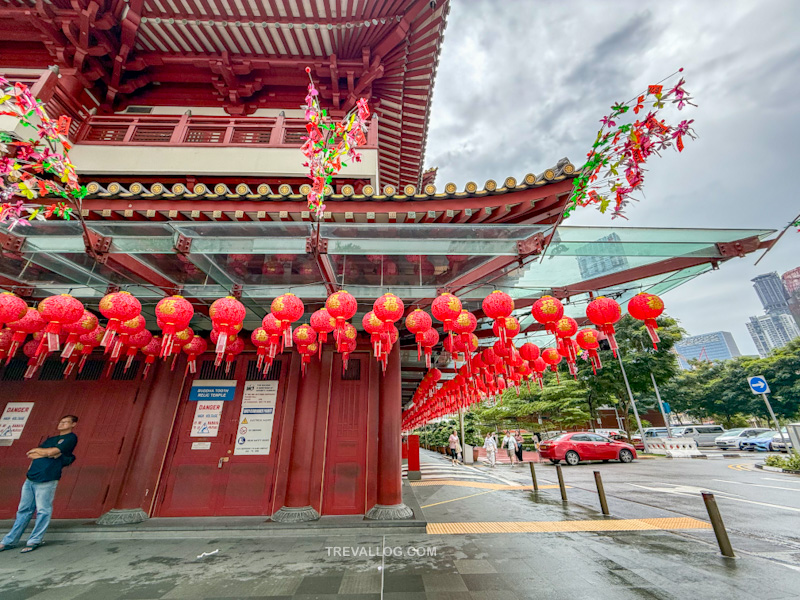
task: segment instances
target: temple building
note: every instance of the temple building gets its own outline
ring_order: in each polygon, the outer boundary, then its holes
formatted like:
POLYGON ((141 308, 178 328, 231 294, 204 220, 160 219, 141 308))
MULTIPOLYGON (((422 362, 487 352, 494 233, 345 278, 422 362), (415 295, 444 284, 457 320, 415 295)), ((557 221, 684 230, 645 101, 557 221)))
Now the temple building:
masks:
MULTIPOLYGON (((193 303, 193 332, 206 336, 212 329, 207 309, 215 299, 232 294, 247 307, 242 339, 260 324, 274 298, 290 291, 305 302, 304 323, 332 292, 345 289, 359 301, 355 327, 379 296, 389 291, 403 299, 407 311, 428 307, 441 291, 453 293, 478 317, 481 342, 493 342, 491 324, 481 312, 481 300, 495 288, 512 295, 525 335, 540 331, 529 306, 544 293, 566 300, 567 313, 584 323, 583 309, 590 294, 613 296, 622 304, 641 290, 662 294, 730 260, 769 246, 771 231, 572 226, 559 223, 580 165, 559 156, 525 174, 497 173, 498 179, 461 185, 436 181, 436 169, 424 169, 432 93, 449 7, 449 0, 267 1, 188 0, 178 3, 147 0, 9 0, 0 7, 0 76, 27 84, 51 114, 71 116, 72 159, 88 192, 81 209, 86 228, 77 219, 39 221, 11 230, 0 224, 0 289, 15 292, 32 306, 49 295, 70 293, 98 316, 98 303, 107 293, 123 289, 139 299, 149 328, 156 333, 155 304, 176 293, 193 303), (307 205, 309 182, 300 149, 306 130, 302 106, 309 81, 309 66, 324 106, 335 116, 344 115, 363 96, 373 111, 361 162, 345 166, 331 185, 323 218, 317 222, 307 205)), ((104 355, 98 348, 80 373, 68 373, 57 355, 47 360, 33 379, 25 379, 26 361, 21 352, 0 370, 0 414, 8 403, 34 403, 19 438, 0 441, 0 518, 12 518, 28 461, 25 452, 51 433, 61 414, 79 414, 77 461, 66 471, 55 500, 55 517, 112 521, 157 517, 259 515, 289 522, 339 514, 401 519, 411 513, 403 504, 401 477, 401 417, 427 367, 418 359, 414 336, 402 330, 384 369, 373 357, 365 334, 346 366, 329 341, 301 375, 301 356, 290 347, 278 356, 265 378, 258 371, 256 349, 248 343, 231 368, 215 367, 212 352, 198 358, 197 373, 187 373, 184 355, 174 364, 157 360, 145 378, 142 354, 106 374, 104 355)), ((433 353, 447 378, 454 372, 438 346, 433 353)))

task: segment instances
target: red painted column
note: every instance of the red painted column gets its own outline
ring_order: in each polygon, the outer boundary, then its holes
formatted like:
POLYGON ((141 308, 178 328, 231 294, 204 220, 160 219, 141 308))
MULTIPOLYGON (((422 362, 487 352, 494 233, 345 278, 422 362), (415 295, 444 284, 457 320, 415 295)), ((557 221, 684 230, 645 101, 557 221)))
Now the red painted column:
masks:
POLYGON ((408 477, 409 480, 421 480, 419 445, 419 435, 409 435, 407 444, 408 450, 408 463, 407 467, 408 477))
POLYGON ((401 417, 402 407, 401 384, 401 372, 399 348, 396 344, 389 356, 386 371, 379 376, 379 386, 378 463, 378 484, 377 503, 365 516, 371 519, 403 519, 413 517, 413 511, 402 503, 401 444, 401 417))
POLYGON ((311 496, 312 460, 314 451, 324 452, 324 448, 315 438, 315 428, 320 399, 320 378, 321 368, 318 360, 314 360, 308 365, 305 375, 299 382, 294 420, 286 493, 283 506, 272 516, 272 520, 280 522, 299 522, 319 519, 320 515, 311 505, 311 496))

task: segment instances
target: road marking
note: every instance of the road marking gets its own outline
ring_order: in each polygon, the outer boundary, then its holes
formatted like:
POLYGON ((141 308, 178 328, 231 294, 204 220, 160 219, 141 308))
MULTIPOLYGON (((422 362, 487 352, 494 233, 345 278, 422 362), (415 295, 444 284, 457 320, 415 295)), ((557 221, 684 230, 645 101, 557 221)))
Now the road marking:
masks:
POLYGON ((715 479, 713 481, 742 485, 756 487, 784 490, 793 491, 799 491, 795 488, 790 488, 775 486, 755 484, 746 482, 739 482, 723 480, 715 479))
POLYGON ((764 480, 777 481, 788 484, 793 484, 800 485, 800 480, 797 480, 793 481, 788 479, 790 478, 783 479, 767 477, 763 477, 764 480))
POLYGON ((730 469, 741 471, 752 471, 754 470, 747 465, 745 464, 732 464, 726 466, 730 469))
POLYGON ((454 523, 428 523, 426 530, 428 534, 473 534, 569 532, 621 531, 664 530, 691 529, 711 529, 710 523, 687 517, 677 518, 628 519, 612 520, 560 521, 516 522, 476 522, 454 523))
POLYGON ((681 495, 688 495, 692 496, 701 494, 703 492, 711 492, 717 494, 722 494, 728 496, 736 496, 741 497, 741 495, 723 491, 710 489, 706 487, 699 487, 684 485, 676 485, 672 488, 656 487, 652 487, 629 483, 627 484, 629 485, 652 491, 678 494, 681 495))
POLYGON ((629 483, 629 485, 652 491, 661 492, 685 496, 696 497, 699 492, 681 491, 676 491, 676 489, 683 488, 689 488, 694 490, 709 491, 719 495, 720 499, 735 501, 763 506, 796 512, 800 512, 800 508, 797 508, 774 504, 749 500, 739 497, 731 497, 739 495, 728 492, 715 491, 702 488, 690 488, 690 486, 680 486, 674 489, 660 488, 653 488, 629 483))
MULTIPOLYGON (((461 481, 451 480, 440 480, 436 481, 413 481, 409 482, 412 487, 439 486, 472 487, 478 489, 505 490, 533 490, 532 485, 519 485, 521 484, 510 485, 480 482, 461 481)), ((559 485, 541 485, 539 489, 557 489, 559 485)), ((564 486, 569 489, 572 486, 564 486)))
POLYGON ((474 494, 466 496, 448 500, 443 501, 431 504, 421 506, 422 509, 439 505, 451 502, 465 499, 473 497, 490 493, 493 493, 498 490, 486 490, 488 491, 481 492, 474 494))

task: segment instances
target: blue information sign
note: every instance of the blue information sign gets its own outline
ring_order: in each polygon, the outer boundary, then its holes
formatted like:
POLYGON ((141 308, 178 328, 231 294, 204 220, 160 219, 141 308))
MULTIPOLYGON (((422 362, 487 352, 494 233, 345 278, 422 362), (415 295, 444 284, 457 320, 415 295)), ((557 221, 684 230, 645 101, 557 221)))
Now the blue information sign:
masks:
POLYGON ((190 392, 189 401, 232 401, 234 398, 237 382, 225 380, 197 380, 192 383, 192 387, 190 392))

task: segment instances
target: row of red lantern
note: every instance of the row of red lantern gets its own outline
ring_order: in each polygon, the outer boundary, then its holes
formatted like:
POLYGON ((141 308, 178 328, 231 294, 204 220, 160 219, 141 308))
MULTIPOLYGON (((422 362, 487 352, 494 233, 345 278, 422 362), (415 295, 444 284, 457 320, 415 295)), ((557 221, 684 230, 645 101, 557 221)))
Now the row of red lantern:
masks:
MULTIPOLYGON (((501 292, 493 292, 484 301, 484 313, 495 320, 493 332, 499 339, 493 346, 473 355, 468 351, 464 353, 464 359, 471 357, 458 371, 456 377, 437 388, 442 373, 436 369, 431 370, 422 381, 414 396, 414 408, 404 415, 404 431, 500 393, 513 383, 518 389, 521 382, 535 380, 542 386, 542 376, 548 365, 558 378, 557 365, 565 358, 571 374, 577 378, 577 359, 579 349, 585 351, 595 373, 602 365, 597 351, 601 340, 607 338, 615 357, 617 349, 614 325, 621 317, 621 309, 614 299, 600 297, 590 302, 586 309, 587 317, 598 329, 579 329, 575 319, 563 316, 564 308, 558 299, 546 296, 536 301, 531 308, 533 317, 557 337, 556 347, 540 350, 535 344, 527 343, 516 349, 511 341, 519 331, 518 322, 510 315, 514 301, 501 292)), ((655 348, 658 341, 656 318, 663 312, 664 304, 658 296, 643 293, 633 297, 629 303, 629 313, 632 317, 644 321, 655 348)), ((445 349, 452 352, 456 361, 462 349, 446 342, 445 349)))

